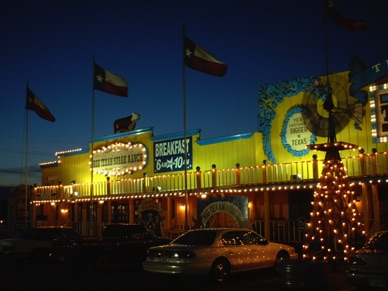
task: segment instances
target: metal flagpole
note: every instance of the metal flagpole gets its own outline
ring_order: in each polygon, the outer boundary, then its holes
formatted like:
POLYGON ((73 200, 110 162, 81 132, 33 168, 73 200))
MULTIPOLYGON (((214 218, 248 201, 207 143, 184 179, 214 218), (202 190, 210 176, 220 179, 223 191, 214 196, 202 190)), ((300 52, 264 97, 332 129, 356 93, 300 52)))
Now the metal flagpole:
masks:
POLYGON ((185 46, 184 48, 185 42, 185 28, 183 24, 182 29, 182 42, 183 50, 182 48, 183 60, 182 58, 183 64, 183 106, 184 128, 184 143, 183 141, 184 149, 184 178, 185 200, 185 228, 187 231, 188 227, 188 199, 187 178, 187 145, 186 141, 187 135, 187 107, 186 86, 186 76, 185 55, 185 46))
POLYGON ((328 12, 328 8, 327 6, 328 4, 325 0, 325 6, 326 4, 324 11, 325 11, 324 16, 324 24, 323 22, 324 30, 324 37, 325 55, 325 66, 326 74, 327 84, 329 84, 329 72, 328 53, 328 31, 327 24, 328 12))
POLYGON ((90 213, 90 230, 88 234, 93 235, 93 197, 94 187, 93 183, 94 177, 94 164, 93 166, 94 160, 94 130, 95 110, 95 104, 94 83, 94 72, 95 58, 93 55, 92 82, 92 127, 91 154, 91 174, 90 195, 90 205, 89 209, 90 213))
MULTIPOLYGON (((28 113, 28 109, 26 109, 26 154, 25 152, 26 157, 25 176, 25 203, 24 207, 25 209, 24 214, 25 222, 24 220, 25 226, 24 225, 25 229, 28 225, 28 221, 27 217, 28 211, 27 212, 28 204, 28 124, 29 126, 28 118, 29 114, 28 113)), ((27 87, 28 89, 28 85, 27 83, 27 87)))
MULTIPOLYGON (((328 137, 328 141, 329 143, 334 142, 336 142, 336 138, 335 127, 333 121, 333 112, 334 106, 332 96, 332 89, 330 85, 329 72, 329 59, 328 36, 328 29, 327 25, 328 19, 328 7, 326 6, 324 12, 325 10, 324 17, 324 36, 325 54, 325 58, 326 80, 326 99, 323 106, 326 111, 328 111, 329 116, 328 137)), ((329 4, 325 2, 327 6, 329 4)))

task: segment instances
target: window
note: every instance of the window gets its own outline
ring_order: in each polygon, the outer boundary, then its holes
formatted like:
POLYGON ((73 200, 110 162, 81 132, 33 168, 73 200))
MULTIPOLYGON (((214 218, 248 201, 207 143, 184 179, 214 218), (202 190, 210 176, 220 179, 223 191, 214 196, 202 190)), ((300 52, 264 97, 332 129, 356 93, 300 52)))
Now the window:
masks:
POLYGON ((245 235, 245 240, 247 244, 258 244, 259 240, 259 237, 255 234, 251 232, 247 232, 245 235))
POLYGON ((212 245, 216 236, 216 232, 211 230, 202 230, 198 231, 194 231, 188 232, 174 240, 174 243, 178 244, 204 246, 208 245, 212 245))
POLYGON ((102 203, 102 210, 101 208, 102 214, 102 222, 107 223, 108 223, 108 203, 104 203, 103 205, 102 203))
POLYGON ((97 208, 95 204, 96 203, 87 203, 87 215, 86 220, 89 222, 96 222, 97 220, 97 208))
POLYGON ((382 232, 380 233, 376 233, 374 237, 367 243, 366 247, 367 249, 378 250, 382 250, 387 251, 388 249, 388 232, 382 232))
POLYGON ((112 203, 111 209, 112 215, 112 222, 117 223, 129 222, 129 205, 126 203, 112 203))
POLYGON ((246 244, 244 233, 243 231, 231 231, 224 234, 223 235, 221 240, 223 245, 241 245, 246 244))
POLYGON ((378 135, 379 137, 388 136, 388 93, 381 93, 383 94, 378 94, 377 99, 377 119, 378 135))

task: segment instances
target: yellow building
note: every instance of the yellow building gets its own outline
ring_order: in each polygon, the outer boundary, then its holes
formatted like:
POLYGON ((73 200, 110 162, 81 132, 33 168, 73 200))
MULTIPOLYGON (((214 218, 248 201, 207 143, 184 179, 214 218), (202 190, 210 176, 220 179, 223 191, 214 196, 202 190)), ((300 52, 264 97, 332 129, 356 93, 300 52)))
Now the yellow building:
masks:
POLYGON ((104 223, 119 222, 142 223, 159 235, 173 237, 189 228, 209 226, 233 226, 254 228, 268 239, 283 241, 303 241, 305 222, 310 219, 311 203, 324 166, 325 152, 308 149, 308 145, 328 143, 329 112, 325 109, 325 88, 329 77, 334 108, 331 112, 334 118, 336 139, 356 146, 342 151, 340 155, 355 194, 358 209, 362 215, 366 231, 370 233, 388 225, 382 219, 388 210, 388 199, 384 197, 388 175, 387 144, 388 128, 386 128, 385 107, 388 102, 388 90, 384 84, 371 84, 354 94, 348 71, 317 78, 299 78, 260 87, 258 99, 258 131, 202 140, 200 129, 162 135, 154 135, 153 128, 143 128, 93 139, 89 144, 89 148, 57 152, 55 162, 42 163, 42 185, 34 188, 34 197, 30 202, 32 225, 72 225, 85 235, 99 235, 104 223))

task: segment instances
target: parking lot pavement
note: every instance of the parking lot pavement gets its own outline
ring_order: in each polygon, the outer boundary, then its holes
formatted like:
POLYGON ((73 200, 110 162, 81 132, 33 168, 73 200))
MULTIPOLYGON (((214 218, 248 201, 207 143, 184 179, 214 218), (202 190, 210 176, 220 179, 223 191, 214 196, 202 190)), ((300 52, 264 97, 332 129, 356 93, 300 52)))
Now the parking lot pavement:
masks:
POLYGON ((321 290, 327 290, 350 291, 354 291, 358 289, 355 286, 351 285, 346 281, 345 274, 345 269, 340 269, 342 270, 334 271, 329 271, 327 275, 327 286, 324 286, 324 289, 321 290))
POLYGON ((333 266, 324 262, 300 261, 288 261, 279 266, 278 286, 285 290, 313 290, 322 291, 329 290, 348 291, 357 290, 356 286, 354 286, 347 282, 345 275, 346 271, 346 265, 333 266))
POLYGON ((32 262, 26 261, 9 261, 0 259, 1 280, 0 281, 0 290, 8 291, 21 290, 37 290, 39 285, 39 290, 64 290, 68 291, 75 290, 127 290, 129 289, 137 291, 152 290, 174 290, 231 291, 245 289, 257 290, 259 285, 261 291, 284 290, 312 290, 323 291, 327 290, 334 291, 354 291, 357 289, 346 282, 345 271, 342 267, 338 271, 328 270, 325 282, 321 285, 292 288, 282 288, 278 275, 268 270, 257 271, 238 274, 233 275, 227 283, 222 285, 215 285, 210 283, 207 279, 200 277, 173 277, 165 275, 159 275, 145 272, 140 268, 120 268, 102 272, 97 272, 96 270, 88 268, 80 268, 54 264, 45 264, 37 265, 32 262))

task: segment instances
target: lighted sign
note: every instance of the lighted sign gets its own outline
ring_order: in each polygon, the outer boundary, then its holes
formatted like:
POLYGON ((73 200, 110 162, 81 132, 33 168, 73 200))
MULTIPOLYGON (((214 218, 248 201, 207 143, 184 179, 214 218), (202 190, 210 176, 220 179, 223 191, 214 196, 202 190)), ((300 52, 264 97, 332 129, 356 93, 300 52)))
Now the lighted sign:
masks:
POLYGON ((143 144, 139 143, 134 144, 128 143, 127 144, 121 143, 116 143, 93 151, 92 167, 95 174, 101 174, 111 176, 122 175, 143 169, 147 161, 147 149, 143 144))
POLYGON ((377 102, 376 107, 377 105, 377 111, 376 109, 377 115, 377 126, 378 136, 381 137, 388 136, 388 94, 387 92, 380 94, 376 94, 378 95, 377 102))
MULTIPOLYGON (((167 140, 154 143, 154 172, 157 173, 175 171, 181 171, 185 169, 184 156, 185 158, 185 148, 184 137, 179 139, 167 140)), ((192 169, 192 138, 186 138, 187 156, 187 170, 192 169)))
POLYGON ((370 95, 370 99, 371 121, 372 128, 371 133, 372 133, 373 143, 384 143, 388 142, 388 100, 387 96, 388 92, 387 87, 388 89, 388 84, 386 83, 381 85, 375 86, 369 86, 370 95))

